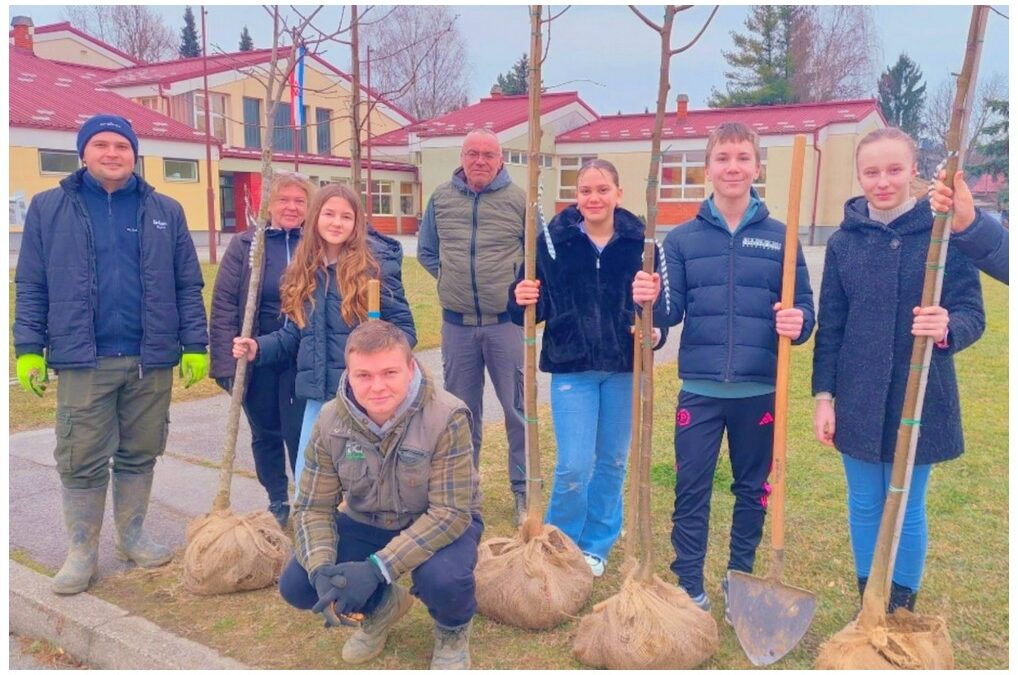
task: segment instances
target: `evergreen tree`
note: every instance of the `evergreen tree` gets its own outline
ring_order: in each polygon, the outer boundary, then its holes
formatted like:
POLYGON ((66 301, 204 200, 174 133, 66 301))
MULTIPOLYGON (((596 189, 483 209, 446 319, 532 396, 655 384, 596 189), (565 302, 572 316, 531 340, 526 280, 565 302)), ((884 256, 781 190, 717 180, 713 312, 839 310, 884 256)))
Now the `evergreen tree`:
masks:
POLYGON ((878 81, 878 102, 885 118, 890 125, 898 128, 917 139, 924 126, 923 119, 926 85, 923 81, 923 76, 920 67, 903 52, 895 64, 887 68, 878 81))
POLYGON ((792 40, 797 23, 801 20, 803 9, 797 6, 780 6, 759 5, 753 6, 745 22, 747 34, 731 33, 737 50, 722 54, 733 70, 725 73, 726 89, 724 93, 714 89, 707 105, 713 107, 731 107, 796 103, 792 85, 793 67, 792 40))
MULTIPOLYGON (((986 100, 986 108, 999 117, 998 121, 984 128, 980 138, 985 140, 976 143, 976 149, 983 161, 971 166, 969 172, 974 176, 988 174, 992 177, 1003 176, 1005 181, 1009 181, 1009 101, 1006 99, 986 100)), ((1006 202, 1006 191, 1004 201, 1006 202)))
POLYGON ((181 58, 187 58, 200 56, 201 52, 198 40, 195 24, 195 19, 190 6, 187 6, 184 15, 184 26, 181 31, 180 45, 178 51, 181 58))
POLYGON ((240 38, 239 47, 239 51, 252 51, 254 48, 253 41, 246 25, 243 28, 240 38))
POLYGON ((499 74, 497 80, 497 84, 501 89, 503 95, 519 95, 528 93, 529 65, 528 55, 524 53, 520 58, 505 75, 499 74))

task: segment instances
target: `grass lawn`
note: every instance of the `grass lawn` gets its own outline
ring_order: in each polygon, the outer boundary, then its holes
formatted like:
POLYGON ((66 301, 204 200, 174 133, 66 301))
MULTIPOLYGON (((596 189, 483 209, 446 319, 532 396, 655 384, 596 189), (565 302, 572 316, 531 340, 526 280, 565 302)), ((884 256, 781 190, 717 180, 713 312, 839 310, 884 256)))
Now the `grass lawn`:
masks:
MULTIPOLYGON (((959 668, 1008 668, 1008 553, 1007 288, 984 277, 988 331, 978 343, 958 356, 967 450, 960 459, 938 466, 933 472, 928 496, 929 548, 925 579, 917 608, 923 613, 946 617, 959 668)), ((812 410, 809 383, 812 342, 794 350, 790 425, 785 582, 811 590, 819 596, 817 613, 806 637, 776 668, 811 668, 820 644, 854 618, 859 606, 847 529, 844 478, 837 453, 814 442, 810 429, 812 410)), ((179 556, 170 566, 156 570, 138 570, 99 581, 95 594, 171 630, 258 668, 347 669, 339 653, 348 629, 325 630, 319 617, 287 607, 273 588, 211 599, 191 596, 182 588, 179 556)), ((571 640, 579 621, 573 619, 550 631, 533 632, 507 627, 478 616, 473 631, 472 654, 474 668, 579 668, 571 653, 571 640)), ((655 568, 671 582, 669 532, 674 476, 672 442, 674 405, 678 388, 674 365, 657 369, 652 491, 655 568)), ((704 665, 708 668, 750 668, 730 628, 723 624, 719 584, 727 557, 727 532, 731 521, 730 466, 723 452, 714 483, 710 545, 706 569, 707 586, 721 634, 721 649, 704 665)), ((481 469, 487 537, 511 534, 511 506, 505 465, 505 439, 501 429, 492 424, 486 432, 481 469)), ((428 668, 432 648, 431 619, 420 603, 392 631, 384 654, 364 668, 428 668)), ((595 582, 593 595, 583 613, 618 590, 621 546, 610 557, 607 574, 595 582)), ((547 408, 541 411, 541 437, 546 485, 550 485, 555 447, 547 408)), ((759 551, 757 573, 764 573, 769 555, 769 531, 759 551)))
MULTIPOLYGON (((418 262, 416 258, 406 257, 403 263, 403 278, 406 291, 416 324, 418 339, 417 349, 429 349, 438 347, 440 341, 441 309, 437 301, 436 282, 418 262)), ((55 382, 51 382, 51 386, 42 399, 26 392, 17 384, 9 387, 10 433, 54 425, 57 392, 55 382)), ((187 401, 216 395, 222 391, 212 380, 206 379, 185 390, 181 380, 175 376, 172 393, 173 402, 187 401)), ((208 313, 218 264, 203 263, 201 267, 205 283, 203 295, 208 313)), ((14 322, 15 299, 14 271, 10 271, 9 295, 9 326, 14 322)), ((12 340, 9 344, 9 370, 11 378, 16 377, 16 363, 14 345, 12 340)))

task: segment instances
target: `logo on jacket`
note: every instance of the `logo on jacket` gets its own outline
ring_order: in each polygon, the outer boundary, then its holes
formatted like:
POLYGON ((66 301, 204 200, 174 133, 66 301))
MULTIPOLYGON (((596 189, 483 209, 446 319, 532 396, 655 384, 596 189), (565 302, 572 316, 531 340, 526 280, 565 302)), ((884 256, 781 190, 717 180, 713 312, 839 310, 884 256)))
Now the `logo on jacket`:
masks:
POLYGON ((152 223, 157 229, 162 230, 166 229, 168 225, 167 221, 162 221, 157 219, 153 219, 152 223))
POLYGON ((750 248, 756 248, 775 251, 780 251, 782 247, 781 243, 771 240, 754 237, 748 237, 743 239, 742 246, 750 248))

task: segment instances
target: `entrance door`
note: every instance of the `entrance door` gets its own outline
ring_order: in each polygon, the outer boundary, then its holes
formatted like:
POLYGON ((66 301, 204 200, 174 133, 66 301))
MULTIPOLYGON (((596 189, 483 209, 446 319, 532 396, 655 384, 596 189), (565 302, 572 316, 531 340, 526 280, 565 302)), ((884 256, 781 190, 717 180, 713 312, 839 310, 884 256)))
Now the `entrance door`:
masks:
POLYGON ((234 200, 234 177, 232 173, 220 173, 219 195, 220 199, 222 229, 226 232, 232 232, 236 231, 236 216, 234 200))

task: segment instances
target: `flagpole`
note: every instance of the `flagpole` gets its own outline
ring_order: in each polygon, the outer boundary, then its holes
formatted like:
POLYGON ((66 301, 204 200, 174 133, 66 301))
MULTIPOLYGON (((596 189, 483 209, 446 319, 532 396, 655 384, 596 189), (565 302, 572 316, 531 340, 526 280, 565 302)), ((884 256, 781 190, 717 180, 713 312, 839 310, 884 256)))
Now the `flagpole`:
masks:
POLYGON ((214 197, 212 182, 211 137, 211 119, 210 100, 208 86, 208 77, 205 8, 202 4, 201 10, 203 84, 204 94, 206 167, 208 234, 209 262, 214 265, 217 261, 216 242, 216 231, 214 197))

